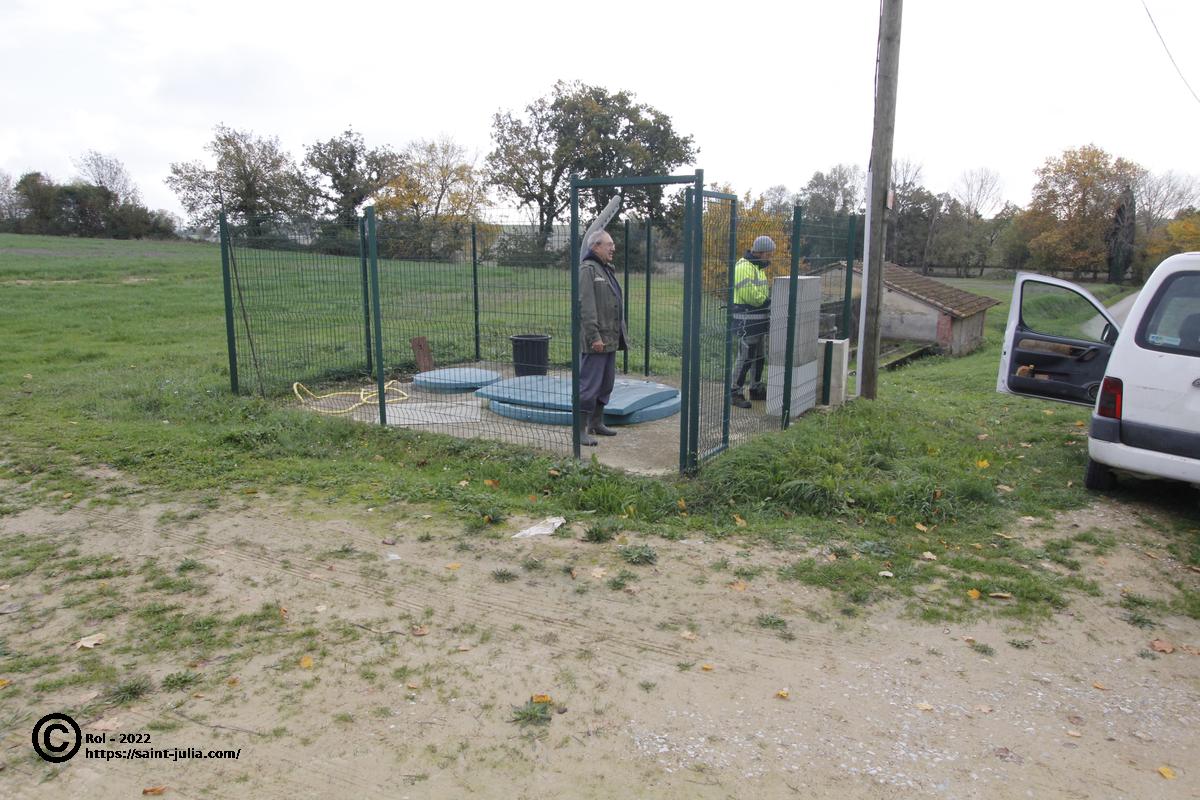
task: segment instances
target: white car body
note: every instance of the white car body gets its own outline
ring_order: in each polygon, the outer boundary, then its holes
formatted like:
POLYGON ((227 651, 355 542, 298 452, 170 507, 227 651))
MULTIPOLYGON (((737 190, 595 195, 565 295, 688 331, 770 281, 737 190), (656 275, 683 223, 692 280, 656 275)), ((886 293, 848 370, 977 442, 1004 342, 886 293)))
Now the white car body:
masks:
POLYGON ((1139 293, 1121 329, 1100 302, 1087 291, 1067 281, 1031 273, 1017 274, 997 379, 997 391, 1094 406, 1088 440, 1089 461, 1085 482, 1089 489, 1107 489, 1113 484, 1113 470, 1200 485, 1200 252, 1173 255, 1158 266, 1139 293))

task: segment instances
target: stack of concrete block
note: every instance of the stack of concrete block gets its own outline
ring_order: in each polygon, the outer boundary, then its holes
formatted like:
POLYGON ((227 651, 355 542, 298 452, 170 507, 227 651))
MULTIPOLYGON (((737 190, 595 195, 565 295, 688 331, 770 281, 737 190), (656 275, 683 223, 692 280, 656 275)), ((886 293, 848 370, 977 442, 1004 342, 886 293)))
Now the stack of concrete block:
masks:
MULTIPOLYGON (((817 380, 819 358, 824 354, 818 351, 818 338, 821 297, 821 282, 819 277, 798 277, 793 357, 790 365, 791 375, 791 391, 790 414, 794 417, 815 406, 819 387, 817 380)), ((786 362, 787 332, 790 277, 778 277, 773 280, 771 288, 771 307, 767 364, 768 377, 767 384, 766 413, 781 414, 784 394, 784 380, 789 366, 786 362)))

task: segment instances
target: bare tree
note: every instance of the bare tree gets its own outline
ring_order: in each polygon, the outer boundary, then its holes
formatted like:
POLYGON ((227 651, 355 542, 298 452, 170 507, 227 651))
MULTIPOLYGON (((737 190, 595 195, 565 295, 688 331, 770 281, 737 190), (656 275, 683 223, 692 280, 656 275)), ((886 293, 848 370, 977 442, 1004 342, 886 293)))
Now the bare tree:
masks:
POLYGON ((1136 198, 1136 218, 1141 223, 1145 232, 1149 233, 1171 219, 1179 209, 1200 204, 1200 180, 1196 176, 1179 173, 1172 170, 1160 173, 1153 173, 1147 170, 1141 173, 1134 187, 1136 198))
POLYGON ((19 200, 12 177, 9 173, 0 169, 0 223, 15 220, 18 216, 19 200))
POLYGON ((1001 203, 1002 184, 999 174, 995 171, 985 167, 964 171, 954 186, 952 193, 969 215, 977 214, 982 217, 989 216, 1001 203))
POLYGON ((901 205, 911 194, 917 188, 921 186, 923 165, 908 158, 893 160, 891 172, 892 184, 896 197, 896 211, 901 210, 901 205))
POLYGON ((73 159, 73 163, 80 173, 80 178, 82 182, 104 188, 112 194, 116 205, 128 203, 140 205, 141 201, 139 190, 123 164, 119 159, 105 155, 95 150, 89 150, 77 159, 73 159))

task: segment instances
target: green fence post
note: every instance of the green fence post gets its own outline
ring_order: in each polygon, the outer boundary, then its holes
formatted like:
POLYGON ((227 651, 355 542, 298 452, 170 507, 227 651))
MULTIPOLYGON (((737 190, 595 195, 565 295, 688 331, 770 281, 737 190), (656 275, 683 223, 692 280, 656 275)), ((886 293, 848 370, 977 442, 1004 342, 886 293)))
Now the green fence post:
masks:
POLYGON ((359 247, 361 280, 366 362, 366 371, 368 375, 373 374, 373 364, 370 305, 370 283, 368 273, 366 237, 366 224, 365 219, 360 217, 358 221, 359 235, 359 247))
POLYGON ((790 425, 792 381, 794 372, 795 326, 797 308, 799 263, 800 257, 800 232, 803 212, 799 206, 794 206, 791 239, 791 249, 786 343, 784 362, 785 370, 784 374, 781 419, 781 427, 786 430, 790 425))
POLYGON ((680 423, 679 460, 679 469, 682 474, 688 471, 688 446, 690 426, 690 352, 689 348, 692 270, 691 258, 693 215, 693 188, 689 187, 685 192, 683 243, 683 264, 684 268, 683 293, 683 315, 681 339, 680 423))
MULTIPOLYGON (((623 303, 624 303, 623 314, 623 318, 627 328, 629 316, 629 239, 630 227, 629 218, 624 219, 624 242, 623 246, 624 252, 623 258, 624 270, 623 303)), ((622 374, 628 374, 629 354, 628 345, 623 354, 623 361, 622 374)))
POLYGON ((387 425, 386 414, 385 372, 383 350, 381 318, 381 298, 375 208, 371 206, 366 209, 366 226, 367 230, 371 285, 371 296, 375 336, 376 374, 380 423, 383 427, 387 425))
POLYGON ((571 274, 571 360, 572 371, 571 392, 572 434, 572 455, 578 460, 581 456, 581 426, 575 422, 579 416, 580 350, 579 331, 580 325, 579 273, 580 265, 580 237, 578 227, 579 213, 578 176, 572 174, 570 178, 570 252, 571 274))
POLYGON ((645 331, 643 348, 644 352, 643 359, 644 375, 648 377, 650 373, 650 358, 651 326, 650 322, 651 312, 651 283, 652 261, 652 217, 647 216, 646 225, 646 255, 645 278, 645 331))
POLYGON ((689 426, 689 441, 688 448, 689 472, 694 473, 699 467, 700 379, 700 360, 701 300, 703 292, 703 212, 704 208, 703 183, 703 170, 697 169, 695 177, 695 201, 692 211, 694 216, 692 256, 693 266, 692 302, 694 306, 691 316, 691 331, 690 336, 692 344, 691 357, 692 365, 689 371, 691 386, 689 398, 692 411, 692 420, 689 426))
POLYGON ((724 389, 722 429, 723 444, 727 447, 729 442, 729 431, 731 412, 732 367, 733 335, 734 325, 733 316, 735 269, 738 258, 737 231, 737 222, 738 200, 730 200, 729 262, 727 279, 726 318, 726 348, 724 370, 724 389))
POLYGON ((474 327, 475 361, 481 360, 480 319, 480 305, 478 277, 477 232, 476 223, 471 224, 471 242, 473 289, 474 327))
POLYGON ((232 288, 229 251, 231 244, 225 213, 221 212, 219 218, 219 230, 221 250, 223 290, 224 295, 227 342, 231 391, 236 395, 239 391, 239 384, 237 362, 236 337, 234 323, 232 288))

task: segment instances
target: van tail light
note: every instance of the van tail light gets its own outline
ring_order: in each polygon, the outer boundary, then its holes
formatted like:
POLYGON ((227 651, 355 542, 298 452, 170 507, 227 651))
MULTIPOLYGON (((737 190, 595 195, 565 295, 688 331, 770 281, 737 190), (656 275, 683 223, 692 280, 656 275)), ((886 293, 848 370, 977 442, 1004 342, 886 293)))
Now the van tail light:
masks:
POLYGON ((1122 416, 1123 385, 1120 379, 1109 377, 1104 377, 1097 407, 1097 414, 1102 417, 1120 420, 1122 416))

